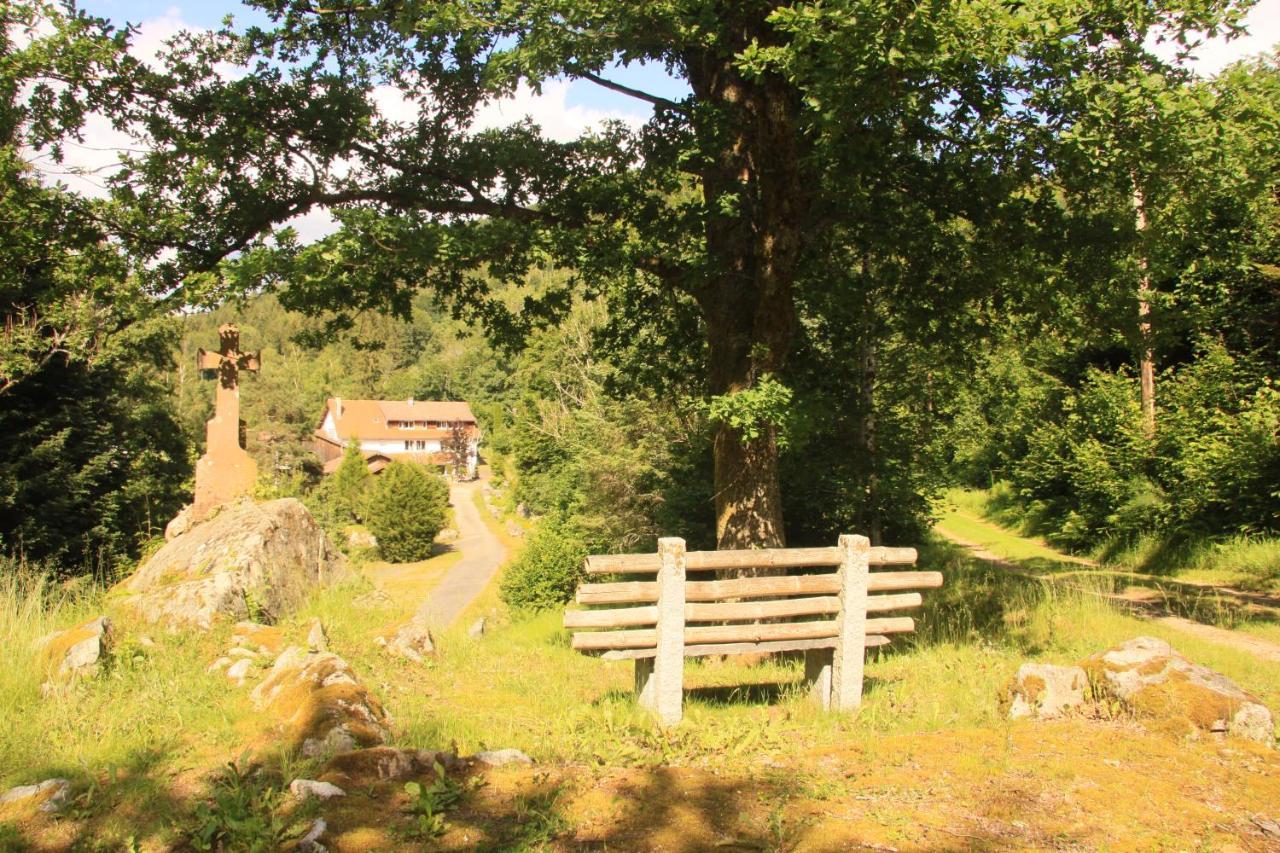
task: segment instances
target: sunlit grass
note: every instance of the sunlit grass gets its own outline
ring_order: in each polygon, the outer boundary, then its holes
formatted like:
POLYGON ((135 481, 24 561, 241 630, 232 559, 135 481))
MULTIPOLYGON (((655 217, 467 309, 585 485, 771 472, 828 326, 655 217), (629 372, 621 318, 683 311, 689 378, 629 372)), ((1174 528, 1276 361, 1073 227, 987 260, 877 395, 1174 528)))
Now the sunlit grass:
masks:
MULTIPOLYGON (((1239 536, 1218 540, 1202 539, 1192 540, 1148 535, 1100 541, 1089 556, 1106 568, 1199 583, 1232 585, 1251 590, 1280 591, 1280 539, 1239 536)), ((951 489, 946 493, 939 520, 939 527, 998 556, 1019 563, 1034 571, 1057 571, 1077 568, 1083 558, 1062 553, 1027 531, 1026 524, 1011 510, 1006 490, 951 489)))
MULTIPOLYGON (((310 617, 325 621, 332 650, 345 657, 394 719, 396 747, 455 748, 462 753, 516 746, 544 764, 595 768, 693 766, 728 774, 829 749, 876 751, 885 738, 953 731, 1005 733, 1010 727, 999 708, 1000 691, 1025 659, 1070 663, 1143 633, 1163 638, 1192 659, 1221 671, 1274 708, 1280 703, 1280 666, 1119 612, 1088 590, 1088 575, 1062 582, 1021 577, 970 558, 957 548, 936 541, 922 546, 921 567, 943 571, 944 587, 926 592, 916 634, 896 638, 892 647, 869 654, 863 708, 853 715, 823 714, 808 696, 799 657, 776 656, 754 666, 737 657, 686 663, 686 722, 672 730, 660 730, 634 700, 632 663, 606 661, 572 651, 558 611, 515 622, 506 617, 492 586, 454 627, 437 635, 438 657, 421 665, 391 656, 372 642, 378 633, 416 609, 419 598, 370 596, 375 584, 363 576, 315 594, 305 608, 282 624, 289 642, 302 642, 310 617), (468 636, 469 623, 478 614, 497 614, 481 637, 468 636)), ((0 735, 0 785, 22 784, 61 774, 73 780, 77 797, 94 791, 88 816, 95 838, 121 844, 131 835, 160 844, 179 839, 210 772, 238 755, 271 722, 253 715, 246 694, 203 670, 226 645, 228 629, 172 634, 120 617, 121 656, 103 677, 77 686, 63 698, 41 699, 42 672, 30 644, 37 636, 99 613, 99 594, 91 589, 75 596, 50 586, 37 575, 8 573, 0 587, 0 637, 11 652, 11 665, 0 670, 0 708, 9 724, 0 735), (145 650, 137 640, 145 633, 158 645, 145 650)), ((447 570, 447 554, 421 567, 424 580, 447 570)), ((305 764, 287 768, 285 775, 315 769, 305 764)))

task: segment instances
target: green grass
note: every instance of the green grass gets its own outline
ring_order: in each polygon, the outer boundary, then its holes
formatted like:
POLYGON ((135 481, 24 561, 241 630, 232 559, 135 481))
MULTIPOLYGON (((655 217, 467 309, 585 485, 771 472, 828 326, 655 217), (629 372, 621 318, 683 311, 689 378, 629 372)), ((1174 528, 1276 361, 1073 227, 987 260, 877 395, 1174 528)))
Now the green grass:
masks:
POLYGON ((948 577, 944 589, 925 594, 929 604, 919 616, 919 632, 868 658, 866 701, 858 715, 842 717, 820 713, 806 695, 802 661, 778 657, 750 667, 734 656, 718 663, 695 658, 686 663, 686 724, 672 731, 659 731, 633 702, 631 662, 608 662, 572 651, 558 611, 519 621, 502 620, 478 640, 465 636, 464 625, 440 637, 441 658, 432 669, 425 692, 402 705, 390 704, 410 743, 425 749, 456 742, 463 751, 516 746, 542 761, 645 766, 669 763, 726 766, 749 756, 785 755, 798 743, 815 746, 956 727, 1003 726, 997 700, 999 690, 1026 658, 1071 663, 1126 639, 1145 634, 1162 637, 1193 658, 1218 669, 1274 705, 1280 698, 1280 667, 1121 613, 1096 597, 1077 590, 1022 579, 965 557, 957 548, 935 543, 924 550, 922 566, 940 568, 948 577))
MULTIPOLYGON (((361 578, 319 592, 283 626, 290 641, 299 642, 312 615, 325 621, 332 650, 346 658, 395 719, 395 746, 433 749, 454 746, 462 753, 516 746, 547 766, 572 766, 590 774, 618 768, 697 767, 728 774, 817 751, 855 749, 874 755, 887 738, 934 732, 1009 731, 998 704, 999 693, 1023 660, 1070 663, 1143 633, 1163 638, 1193 659, 1222 672, 1273 707, 1280 705, 1280 666, 1120 613, 1085 589, 1020 577, 973 559, 946 542, 924 544, 920 566, 944 572, 945 587, 926 593, 916 632, 869 656, 863 708, 851 716, 821 713, 806 694, 801 660, 778 656, 752 666, 737 658, 687 662, 685 724, 662 731, 634 702, 630 662, 608 662, 572 651, 558 611, 523 620, 493 619, 482 638, 467 637, 468 618, 436 638, 440 656, 423 666, 389 656, 371 642, 374 636, 417 604, 393 600, 365 608, 354 604, 371 586, 361 578)), ((40 698, 42 674, 30 644, 37 636, 98 613, 100 591, 65 592, 33 575, 10 573, 0 583, 0 640, 12 651, 10 665, 0 670, 0 710, 8 723, 0 735, 0 784, 14 786, 61 774, 73 780, 79 812, 58 826, 83 826, 97 842, 123 846, 131 836, 152 844, 172 844, 191 826, 217 772, 270 723, 251 713, 246 690, 231 690, 203 669, 226 644, 227 629, 172 634, 123 619, 118 625, 124 654, 101 678, 78 685, 64 697, 40 698), (145 632, 159 647, 143 652, 137 638, 145 632)), ((285 761, 273 771, 283 780, 315 770, 314 763, 285 761)), ((479 606, 500 612, 502 606, 490 595, 479 606)), ((811 784, 837 784, 820 773, 811 784)))
MULTIPOLYGON (((1086 557, 1108 568, 1192 582, 1234 586, 1253 591, 1280 592, 1280 538, 1236 536, 1219 539, 1148 535, 1102 540, 1086 557)), ((1083 558, 1058 552, 1035 535, 1035 525, 1012 498, 1008 485, 1000 484, 989 490, 952 489, 946 494, 939 523, 944 528, 1004 558, 1028 563, 1028 567, 1040 571, 1051 571, 1083 558)))

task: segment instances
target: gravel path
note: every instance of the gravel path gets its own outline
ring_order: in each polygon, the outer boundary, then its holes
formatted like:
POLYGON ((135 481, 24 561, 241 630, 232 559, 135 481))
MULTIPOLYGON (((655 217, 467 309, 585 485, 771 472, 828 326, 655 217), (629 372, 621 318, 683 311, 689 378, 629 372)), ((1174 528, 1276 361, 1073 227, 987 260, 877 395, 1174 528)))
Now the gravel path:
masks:
POLYGON ((450 500, 454 510, 456 528, 460 534, 451 547, 462 552, 463 558, 448 571, 420 608, 416 616, 435 629, 447 628, 486 587, 506 558, 506 549, 485 524, 475 503, 475 495, 481 490, 483 480, 451 484, 450 500))

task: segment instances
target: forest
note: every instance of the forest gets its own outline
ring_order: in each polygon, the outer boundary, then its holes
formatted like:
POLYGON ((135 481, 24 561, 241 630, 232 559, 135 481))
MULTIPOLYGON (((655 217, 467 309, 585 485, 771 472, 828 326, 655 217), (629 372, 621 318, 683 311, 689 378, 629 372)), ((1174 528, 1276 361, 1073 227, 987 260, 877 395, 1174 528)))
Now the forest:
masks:
POLYGON ((135 26, 119 16, 148 4, 14 0, 0 4, 0 640, 0 851, 710 850, 1271 849, 1280 837, 1280 399, 1280 51, 1242 49, 1264 37, 1279 0, 805 0, 589 2, 578 0, 210 0, 135 26), (376 446, 337 430, 336 399, 386 402, 376 446), (238 326, 239 353, 213 358, 225 323, 238 326), (423 421, 407 401, 460 401, 446 410, 423 421), (480 476, 466 471, 478 423, 480 476), (332 426, 324 462, 313 440, 332 426))
POLYGON ((515 481, 514 499, 593 550, 635 550, 668 533, 707 545, 826 542, 837 530, 911 542, 927 530, 947 487, 986 488, 1005 517, 1078 553, 1178 562, 1225 542, 1263 543, 1280 533, 1280 217, 1280 68, 1274 55, 1245 61, 1203 80, 1149 50, 1154 38, 1191 53, 1194 30, 1230 31, 1243 6, 1174 2, 1142 11, 975 3, 920 15, 872 5, 861 14, 744 7, 707 32, 678 10, 626 12, 620 29, 598 27, 584 6, 557 22, 481 17, 459 30, 445 11, 423 12, 414 36, 395 15, 359 10, 339 20, 302 4, 263 4, 276 26, 180 37, 157 69, 128 53, 129 32, 65 7, 10 3, 3 34, 4 349, 0 352, 0 540, 6 553, 69 575, 126 567, 183 501, 210 404, 192 361, 222 319, 235 317, 267 366, 243 396, 264 490, 306 494, 318 481, 307 438, 325 395, 469 399, 481 414, 493 467, 515 481), (465 116, 518 81, 570 74, 595 82, 614 57, 684 68, 692 94, 678 102, 647 96, 653 117, 640 129, 611 124, 570 143, 548 141, 530 124, 468 133, 465 116), (107 115, 141 140, 97 200, 43 182, 25 163, 30 150, 58 154, 94 111, 107 115), (339 230, 310 245, 299 244, 288 219, 319 204, 334 212, 339 230), (370 93, 390 85, 421 111, 416 125, 379 117, 370 93))

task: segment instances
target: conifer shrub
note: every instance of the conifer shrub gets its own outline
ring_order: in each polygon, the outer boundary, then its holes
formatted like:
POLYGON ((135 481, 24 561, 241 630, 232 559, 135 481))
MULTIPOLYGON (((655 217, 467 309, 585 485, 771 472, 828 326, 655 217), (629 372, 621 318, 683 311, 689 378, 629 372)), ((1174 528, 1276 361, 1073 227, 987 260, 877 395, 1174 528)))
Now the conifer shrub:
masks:
POLYGON ((329 496, 335 512, 341 520, 347 522, 363 520, 363 512, 366 495, 372 483, 372 476, 369 472, 367 463, 357 443, 353 441, 346 446, 342 460, 330 481, 330 491, 329 496))
POLYGON ((449 494, 448 487, 442 478, 416 463, 393 461, 376 477, 363 506, 363 515, 367 527, 376 538, 383 558, 392 562, 413 562, 431 557, 433 540, 445 524, 449 494))
POLYGON ((557 608, 572 600, 576 586, 582 577, 582 567, 589 550, 580 534, 563 515, 552 515, 545 518, 531 536, 525 548, 506 570, 500 586, 500 594, 503 600, 515 613, 530 613, 557 608))

